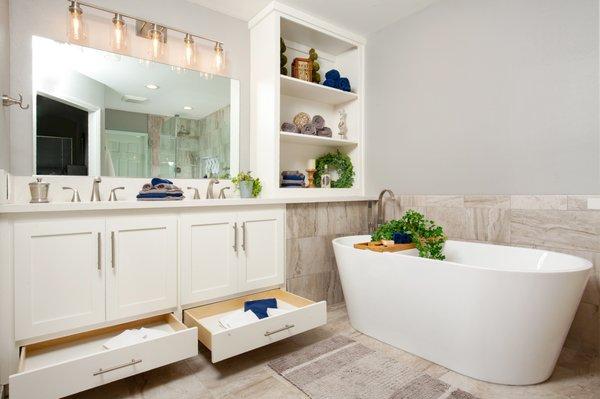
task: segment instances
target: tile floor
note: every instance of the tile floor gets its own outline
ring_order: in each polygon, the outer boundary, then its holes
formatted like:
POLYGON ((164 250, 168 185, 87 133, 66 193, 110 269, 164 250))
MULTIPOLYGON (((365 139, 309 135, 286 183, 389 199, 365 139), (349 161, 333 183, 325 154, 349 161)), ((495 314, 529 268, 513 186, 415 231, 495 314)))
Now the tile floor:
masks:
POLYGON ((562 399, 600 399, 600 359, 592 354, 564 349, 552 378, 543 384, 525 387, 514 387, 491 384, 466 377, 359 333, 350 326, 345 307, 338 305, 329 309, 329 321, 326 326, 213 365, 210 361, 210 354, 201 344, 199 356, 69 397, 71 399, 187 399, 254 398, 268 399, 307 398, 304 394, 274 372, 266 364, 269 360, 292 351, 298 348, 338 334, 346 335, 373 349, 382 351, 386 354, 459 388, 466 390, 483 399, 535 399, 539 398, 562 399))

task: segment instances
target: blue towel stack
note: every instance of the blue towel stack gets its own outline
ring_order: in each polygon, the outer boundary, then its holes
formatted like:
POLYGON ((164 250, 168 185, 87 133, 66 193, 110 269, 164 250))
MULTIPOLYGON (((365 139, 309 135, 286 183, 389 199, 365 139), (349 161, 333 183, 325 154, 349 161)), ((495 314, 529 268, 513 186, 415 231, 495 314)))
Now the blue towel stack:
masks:
POLYGON ((153 178, 150 184, 145 184, 137 196, 137 199, 143 201, 151 201, 174 200, 181 200, 184 198, 183 191, 169 180, 157 178, 153 178))
POLYGON ((265 299, 256 300, 248 301, 244 302, 244 312, 250 310, 260 319, 268 317, 267 308, 277 308, 277 300, 274 298, 269 298, 265 299))
POLYGON ((332 69, 326 73, 326 79, 323 85, 345 91, 350 92, 351 90, 351 86, 348 78, 342 77, 341 76, 338 70, 332 69))
POLYGON ((290 188, 305 188, 305 175, 298 171, 283 171, 281 174, 282 178, 281 183, 281 187, 290 188))

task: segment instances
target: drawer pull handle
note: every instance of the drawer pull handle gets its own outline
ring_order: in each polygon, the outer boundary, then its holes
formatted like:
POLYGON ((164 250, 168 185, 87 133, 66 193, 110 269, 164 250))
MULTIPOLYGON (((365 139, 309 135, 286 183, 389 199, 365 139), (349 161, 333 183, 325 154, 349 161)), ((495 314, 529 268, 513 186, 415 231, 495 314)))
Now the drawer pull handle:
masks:
POLYGON ((116 261, 115 256, 116 258, 115 252, 116 254, 115 247, 115 233, 113 230, 111 233, 111 261, 112 269, 114 270, 116 266, 116 261))
POLYGON ((288 330, 295 327, 295 325, 288 325, 286 324, 285 326, 279 329, 273 331, 269 331, 265 332, 264 336, 269 336, 280 332, 288 330))
POLYGON ((116 370, 127 367, 142 363, 142 359, 136 360, 137 359, 132 359, 131 361, 124 364, 104 369, 101 368, 97 371, 93 373, 93 376, 97 376, 102 374, 116 370))

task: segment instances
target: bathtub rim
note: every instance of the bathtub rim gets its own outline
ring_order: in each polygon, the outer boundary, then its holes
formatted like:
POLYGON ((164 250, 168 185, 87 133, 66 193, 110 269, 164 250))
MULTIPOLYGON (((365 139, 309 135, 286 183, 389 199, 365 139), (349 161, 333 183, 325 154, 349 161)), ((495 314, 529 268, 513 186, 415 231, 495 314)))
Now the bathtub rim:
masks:
MULTIPOLYGON (((424 258, 417 256, 417 258, 423 261, 434 264, 439 262, 449 264, 453 266, 468 269, 475 269, 483 271, 530 274, 565 274, 589 271, 590 273, 593 268, 593 263, 587 259, 574 255, 548 250, 499 244, 474 242, 457 240, 449 240, 446 242, 453 242, 477 245, 486 246, 516 248, 545 253, 553 253, 562 256, 571 257, 583 262, 584 266, 558 270, 531 270, 513 269, 514 265, 509 269, 502 269, 495 267, 487 267, 475 265, 458 263, 453 261, 424 258)), ((362 242, 366 239, 370 239, 370 235, 356 235, 339 237, 332 240, 332 244, 349 249, 358 253, 364 253, 365 250, 357 249, 350 245, 341 242, 345 239, 356 238, 361 238, 358 242, 362 242)), ((378 253, 373 251, 365 251, 377 256, 398 256, 415 258, 415 256, 403 254, 404 251, 378 253)))

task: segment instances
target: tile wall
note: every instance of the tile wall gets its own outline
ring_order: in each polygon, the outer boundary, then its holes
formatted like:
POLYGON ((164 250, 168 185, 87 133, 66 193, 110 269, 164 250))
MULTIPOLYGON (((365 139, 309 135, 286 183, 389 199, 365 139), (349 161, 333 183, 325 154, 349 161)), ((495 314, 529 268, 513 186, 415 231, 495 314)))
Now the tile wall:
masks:
MULTIPOLYGON (((407 209, 416 209, 443 226, 450 239, 480 242, 545 249, 572 254, 591 260, 595 265, 567 341, 568 346, 600 350, 600 211, 587 210, 587 196, 562 195, 520 196, 499 195, 495 196, 445 196, 407 195, 386 203, 386 219, 398 218, 407 209)), ((316 300, 327 299, 329 303, 342 302, 343 298, 330 239, 336 236, 367 233, 367 202, 335 203, 289 205, 287 209, 287 267, 288 289, 316 300)))

